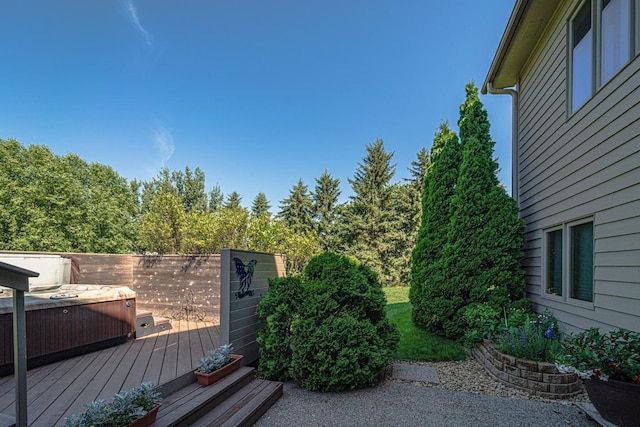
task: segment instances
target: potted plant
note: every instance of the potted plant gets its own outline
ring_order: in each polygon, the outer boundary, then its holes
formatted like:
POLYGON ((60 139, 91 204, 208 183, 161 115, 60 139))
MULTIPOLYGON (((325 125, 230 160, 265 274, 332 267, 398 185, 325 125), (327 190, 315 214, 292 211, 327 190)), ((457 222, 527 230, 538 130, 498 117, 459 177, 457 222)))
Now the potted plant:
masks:
POLYGON ((557 365, 559 370, 565 372, 574 372, 584 380, 585 387, 591 401, 600 414, 610 422, 624 426, 640 426, 640 416, 637 411, 640 406, 640 333, 622 329, 603 334, 595 327, 576 334, 572 334, 564 343, 564 353, 557 358, 557 365))
POLYGON ((84 413, 76 413, 66 419, 65 427, 87 427, 91 426, 110 427, 122 427, 126 426, 145 427, 154 424, 161 401, 160 393, 155 390, 152 382, 146 382, 128 391, 124 390, 114 395, 111 403, 101 400, 97 400, 85 405, 87 409, 84 413))
POLYGON ((195 372, 199 383, 206 386, 211 384, 239 368, 243 357, 242 355, 231 354, 233 348, 232 343, 220 346, 216 349, 210 350, 206 356, 200 359, 199 363, 199 367, 195 372))

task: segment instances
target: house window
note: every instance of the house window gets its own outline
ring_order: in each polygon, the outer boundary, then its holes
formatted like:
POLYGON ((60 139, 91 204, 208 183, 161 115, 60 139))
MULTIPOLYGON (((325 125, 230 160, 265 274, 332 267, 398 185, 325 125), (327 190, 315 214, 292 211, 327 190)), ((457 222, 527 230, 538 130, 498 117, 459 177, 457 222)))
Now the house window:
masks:
POLYGON ((593 301, 593 260, 594 256, 593 247, 593 222, 588 222, 570 227, 571 242, 570 261, 571 266, 570 283, 570 297, 576 299, 591 302, 593 301))
POLYGON ((631 36, 630 38, 630 0, 602 0, 601 23, 601 84, 606 82, 629 61, 631 36))
POLYGON ((593 222, 589 219, 561 225, 546 231, 544 249, 545 253, 544 278, 546 286, 545 293, 546 295, 560 298, 588 302, 593 302, 594 241, 593 232, 593 222))
POLYGON ((592 93, 592 55, 593 57, 592 40, 591 5, 588 0, 581 7, 572 21, 571 25, 572 45, 572 111, 574 111, 590 98, 592 93))
POLYGON ((573 113, 592 97, 596 90, 605 84, 632 59, 632 53, 638 53, 640 46, 640 27, 640 0, 584 0, 572 16, 569 22, 569 47, 570 93, 568 101, 570 102, 570 112, 573 113))
POLYGON ((547 293, 553 295, 562 296, 562 274, 563 255, 562 246, 563 246, 562 229, 550 231, 547 235, 547 293))

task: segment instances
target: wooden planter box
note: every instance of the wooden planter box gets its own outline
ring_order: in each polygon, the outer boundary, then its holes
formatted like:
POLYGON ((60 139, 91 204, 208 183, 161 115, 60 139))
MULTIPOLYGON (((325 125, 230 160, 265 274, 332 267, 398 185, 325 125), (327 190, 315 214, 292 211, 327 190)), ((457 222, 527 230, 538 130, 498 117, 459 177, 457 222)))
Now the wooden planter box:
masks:
POLYGON ((204 386, 207 386, 215 382, 231 373, 236 370, 240 367, 243 356, 232 354, 228 356, 233 360, 231 362, 219 369, 210 373, 203 373, 198 370, 194 371, 194 372, 198 379, 198 383, 204 386))
POLYGON ((143 417, 136 419, 130 423, 127 427, 147 427, 152 425, 156 420, 159 409, 161 405, 157 405, 146 413, 143 417))

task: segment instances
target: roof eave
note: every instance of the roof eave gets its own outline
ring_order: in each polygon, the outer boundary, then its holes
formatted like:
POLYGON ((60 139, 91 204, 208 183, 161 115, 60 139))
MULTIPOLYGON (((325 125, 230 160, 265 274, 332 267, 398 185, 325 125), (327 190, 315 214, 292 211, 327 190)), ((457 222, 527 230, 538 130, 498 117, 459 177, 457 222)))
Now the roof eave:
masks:
POLYGON ((481 90, 483 94, 487 93, 489 82, 495 89, 500 89, 515 86, 522 68, 541 37, 551 17, 561 2, 557 0, 517 0, 515 4, 481 90))

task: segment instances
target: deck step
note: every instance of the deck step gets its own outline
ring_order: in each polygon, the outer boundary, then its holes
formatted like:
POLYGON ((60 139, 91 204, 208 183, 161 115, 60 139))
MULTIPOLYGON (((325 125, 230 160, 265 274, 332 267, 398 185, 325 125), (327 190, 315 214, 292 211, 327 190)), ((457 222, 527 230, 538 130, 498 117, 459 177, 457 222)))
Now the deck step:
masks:
POLYGON ((255 379, 255 368, 241 367, 238 370, 209 386, 202 386, 197 383, 193 374, 193 381, 178 389, 172 388, 167 388, 168 395, 164 396, 161 408, 154 426, 162 427, 175 426, 201 426, 224 425, 228 426, 251 425, 282 395, 282 383, 255 379))
POLYGON ((154 317, 152 312, 144 310, 138 310, 136 313, 136 338, 139 338, 163 331, 172 329, 170 319, 162 317, 154 317))
POLYGON ((279 382, 275 382, 257 379, 255 379, 211 411, 195 422, 191 424, 194 427, 207 427, 222 426, 226 427, 247 426, 251 426, 283 395, 283 384, 279 382))

